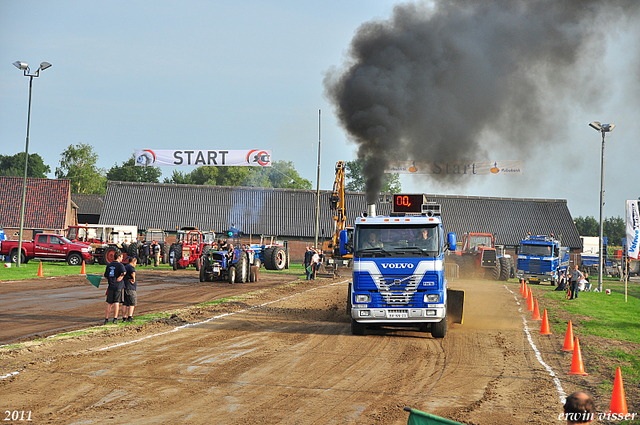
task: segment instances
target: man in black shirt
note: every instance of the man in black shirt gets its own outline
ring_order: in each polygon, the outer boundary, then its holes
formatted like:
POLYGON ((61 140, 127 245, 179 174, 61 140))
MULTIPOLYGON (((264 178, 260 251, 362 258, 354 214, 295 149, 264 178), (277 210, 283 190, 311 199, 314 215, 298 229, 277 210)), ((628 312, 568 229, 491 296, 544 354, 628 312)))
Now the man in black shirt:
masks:
POLYGON ((116 251, 113 261, 107 265, 104 275, 108 281, 108 286, 106 299, 107 305, 104 325, 108 323, 109 318, 112 307, 115 303, 115 307, 113 323, 117 325, 120 304, 123 300, 123 296, 125 267, 121 262, 122 258, 122 252, 116 251))
POLYGON ((137 265, 137 258, 133 256, 125 267, 124 284, 124 297, 123 322, 132 322, 132 318, 135 307, 137 304, 137 283, 135 266, 137 265))

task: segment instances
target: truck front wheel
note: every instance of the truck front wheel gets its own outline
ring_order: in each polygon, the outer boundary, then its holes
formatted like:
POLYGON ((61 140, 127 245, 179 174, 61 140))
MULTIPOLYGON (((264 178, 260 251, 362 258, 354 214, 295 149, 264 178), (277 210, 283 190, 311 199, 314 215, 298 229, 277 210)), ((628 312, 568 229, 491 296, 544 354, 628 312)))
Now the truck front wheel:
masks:
POLYGON ((351 331, 353 335, 365 335, 365 331, 366 325, 358 322, 352 318, 351 319, 351 331))
POLYGON ((82 261, 82 257, 78 254, 76 253, 72 253, 68 256, 67 261, 68 265, 72 266, 76 266, 81 265, 82 261))
POLYGON ((432 337, 437 338, 444 338, 447 332, 447 317, 445 314, 445 316, 440 322, 436 323, 432 323, 431 328, 431 333, 432 337))

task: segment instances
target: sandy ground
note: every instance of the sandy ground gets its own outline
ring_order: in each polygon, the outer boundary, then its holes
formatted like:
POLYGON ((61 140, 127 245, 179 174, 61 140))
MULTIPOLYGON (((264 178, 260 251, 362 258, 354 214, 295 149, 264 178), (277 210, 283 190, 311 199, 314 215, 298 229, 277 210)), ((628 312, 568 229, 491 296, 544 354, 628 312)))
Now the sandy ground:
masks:
MULTIPOLYGON (((460 281, 451 286, 468 291, 464 325, 450 325, 446 338, 438 340, 416 330, 386 329, 368 331, 366 336, 352 336, 345 311, 346 279, 305 282, 282 276, 250 286, 198 282, 185 275, 158 276, 157 287, 141 293, 141 308, 165 310, 196 302, 225 297, 236 291, 253 293, 240 301, 181 310, 170 318, 141 326, 105 327, 102 333, 27 344, 21 349, 0 348, 0 410, 30 412, 34 423, 71 424, 135 423, 244 424, 407 424, 408 414, 402 408, 408 406, 469 424, 559 424, 560 397, 556 382, 539 362, 524 330, 526 324, 540 355, 559 376, 562 389, 568 394, 583 387, 590 377, 567 376, 572 356, 558 355, 564 336, 539 336, 540 322, 532 322, 518 293, 519 284, 460 281)), ((69 281, 62 285, 51 284, 46 288, 62 300, 77 297, 75 310, 72 301, 54 313, 62 320, 70 310, 78 313, 71 322, 82 319, 82 325, 95 324, 104 303, 101 297, 85 295, 84 284, 69 281)), ((14 296, 24 313, 3 311, 2 340, 20 339, 20 333, 33 333, 39 316, 51 317, 45 306, 23 294, 14 296), (6 329, 10 321, 15 329, 6 329)))

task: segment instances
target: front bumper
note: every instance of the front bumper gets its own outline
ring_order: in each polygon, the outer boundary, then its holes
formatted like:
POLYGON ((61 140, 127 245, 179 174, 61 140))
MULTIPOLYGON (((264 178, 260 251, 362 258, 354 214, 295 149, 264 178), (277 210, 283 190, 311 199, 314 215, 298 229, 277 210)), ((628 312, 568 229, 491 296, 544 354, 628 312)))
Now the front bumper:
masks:
POLYGON ((373 308, 354 305, 351 310, 351 317, 358 322, 363 323, 387 323, 400 324, 405 323, 409 324, 416 323, 436 323, 441 321, 446 315, 446 308, 441 305, 423 308, 407 307, 379 308, 373 308))

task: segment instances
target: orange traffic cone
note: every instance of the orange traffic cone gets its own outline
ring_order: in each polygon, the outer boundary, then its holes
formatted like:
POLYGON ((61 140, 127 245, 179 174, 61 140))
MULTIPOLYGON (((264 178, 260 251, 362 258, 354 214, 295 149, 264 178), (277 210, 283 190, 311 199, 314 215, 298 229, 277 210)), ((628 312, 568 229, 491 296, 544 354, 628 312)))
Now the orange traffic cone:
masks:
POLYGON ((550 335, 553 333, 551 333, 549 324, 548 320, 547 309, 544 309, 542 323, 540 333, 542 335, 550 335))
POLYGON ((520 292, 522 295, 524 292, 524 279, 521 279, 521 283, 520 281, 521 285, 519 293, 520 292))
POLYGON ((81 270, 80 274, 82 275, 86 275, 85 261, 83 260, 81 268, 81 270))
POLYGON ((532 320, 536 321, 540 321, 542 320, 539 312, 539 308, 537 298, 534 299, 533 315, 532 320))
POLYGON ((573 321, 569 320, 563 348, 562 347, 561 351, 572 351, 574 350, 574 346, 573 341, 574 337, 572 327, 572 322, 573 321))
POLYGON ((529 292, 527 299, 527 311, 533 311, 534 305, 533 297, 532 292, 530 289, 529 292))
POLYGON ((43 272, 42 263, 40 260, 39 268, 37 273, 37 277, 43 277, 43 272))
POLYGON ((524 287, 523 298, 528 298, 528 293, 529 291, 527 286, 525 283, 524 287))
POLYGON ((610 407, 610 413, 624 414, 625 416, 628 412, 627 405, 620 367, 617 367, 616 373, 610 407))
POLYGON ((579 343, 578 337, 575 337, 573 354, 571 368, 569 375, 589 375, 585 373, 579 343))

